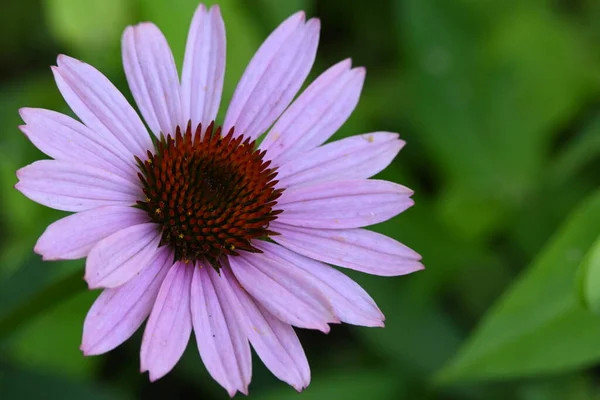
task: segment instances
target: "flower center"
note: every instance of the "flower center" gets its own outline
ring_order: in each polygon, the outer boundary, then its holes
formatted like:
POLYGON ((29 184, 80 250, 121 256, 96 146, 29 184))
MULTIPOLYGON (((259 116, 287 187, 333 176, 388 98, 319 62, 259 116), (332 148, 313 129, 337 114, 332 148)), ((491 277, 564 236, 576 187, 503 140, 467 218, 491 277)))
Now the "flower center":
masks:
POLYGON ((275 189, 276 168, 268 168, 271 161, 262 161, 266 151, 261 152, 255 148, 255 142, 233 134, 233 127, 225 136, 221 136, 221 127, 214 130, 212 122, 203 134, 201 125, 193 132, 189 122, 184 134, 178 126, 174 138, 161 136, 156 146, 155 155, 148 151, 148 158, 145 162, 135 157, 141 172, 137 174, 143 186, 146 201, 138 201, 138 206, 147 212, 151 220, 161 226, 162 232, 161 245, 169 245, 173 250, 177 260, 192 262, 205 259, 218 268, 221 255, 238 255, 238 251, 261 252, 251 244, 253 239, 264 238, 276 233, 268 230, 269 223, 274 220, 281 211, 272 209, 284 189, 275 189))

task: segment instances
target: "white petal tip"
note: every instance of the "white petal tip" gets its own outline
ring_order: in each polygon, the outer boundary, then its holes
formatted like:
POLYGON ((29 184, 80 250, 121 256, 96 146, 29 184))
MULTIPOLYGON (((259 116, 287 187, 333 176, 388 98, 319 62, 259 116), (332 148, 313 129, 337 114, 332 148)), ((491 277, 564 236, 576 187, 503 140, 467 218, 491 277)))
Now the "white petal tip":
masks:
POLYGON ((150 382, 154 382, 158 380, 163 377, 166 373, 167 372, 160 372, 160 373, 155 371, 149 370, 149 378, 150 382))
POLYGON ((92 349, 86 348, 83 344, 80 348, 80 349, 84 356, 88 357, 91 356, 99 355, 100 353, 92 349))
POLYGON ((57 64, 59 68, 63 66, 64 65, 72 65, 76 63, 83 64, 83 62, 75 58, 68 56, 64 54, 59 54, 57 57, 57 64))
POLYGON ((26 122, 27 116, 35 110, 34 108, 27 107, 23 107, 18 110, 18 111, 21 118, 26 122))
POLYGON ((300 393, 301 392, 305 390, 308 386, 308 383, 306 383, 302 385, 291 385, 296 391, 300 393))
POLYGON ((88 287, 90 290, 99 289, 103 287, 103 286, 98 283, 100 282, 96 282, 91 278, 86 275, 84 277, 84 281, 87 283, 88 287))
POLYGON ((306 25, 309 29, 320 30, 320 19, 318 18, 312 18, 306 22, 306 25))

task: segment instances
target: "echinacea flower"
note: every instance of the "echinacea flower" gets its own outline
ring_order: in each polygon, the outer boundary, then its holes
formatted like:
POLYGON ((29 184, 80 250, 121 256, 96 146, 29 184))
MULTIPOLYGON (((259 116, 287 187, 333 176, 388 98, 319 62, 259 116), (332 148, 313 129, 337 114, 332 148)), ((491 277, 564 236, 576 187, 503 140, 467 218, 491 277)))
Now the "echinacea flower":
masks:
POLYGON ((348 118, 358 101, 365 75, 365 68, 351 68, 350 60, 341 61, 320 75, 292 104, 315 59, 320 23, 300 12, 289 17, 265 41, 250 62, 234 94, 221 129, 214 124, 220 101, 225 68, 225 31, 219 8, 200 5, 191 22, 180 83, 173 56, 164 36, 155 25, 146 22, 126 29, 122 42, 124 70, 136 103, 154 137, 150 135, 138 114, 108 79, 92 66, 61 54, 52 70, 60 92, 81 122, 53 111, 27 108, 20 111, 25 124, 21 129, 36 147, 53 159, 36 162, 19 170, 17 189, 36 203, 75 213, 48 226, 34 248, 46 260, 86 258, 85 278, 90 288, 104 288, 85 319, 81 349, 87 356, 108 352, 127 340, 147 319, 141 349, 141 371, 148 371, 151 381, 161 378, 175 366, 194 331, 199 354, 211 376, 233 396, 238 391, 246 394, 251 377, 251 346, 274 375, 301 391, 311 381, 308 363, 293 327, 330 331, 329 324, 342 322, 366 326, 383 326, 384 316, 363 288, 329 264, 377 275, 396 276, 422 269, 419 255, 393 239, 361 228, 392 218, 412 205, 411 190, 395 183, 369 179, 388 165, 404 144, 395 133, 374 132, 324 144, 348 118), (256 141, 265 132, 266 136, 259 146, 256 141))

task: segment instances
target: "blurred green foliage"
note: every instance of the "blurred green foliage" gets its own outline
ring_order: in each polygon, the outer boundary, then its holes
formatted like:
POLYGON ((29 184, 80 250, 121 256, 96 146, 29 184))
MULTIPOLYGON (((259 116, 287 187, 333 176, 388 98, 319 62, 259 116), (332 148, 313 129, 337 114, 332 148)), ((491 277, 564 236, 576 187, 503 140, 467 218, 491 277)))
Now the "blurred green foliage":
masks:
MULTIPOLYGON (((302 399, 451 399, 584 400, 599 399, 597 364, 600 360, 600 244, 600 177, 600 2, 593 0, 385 0, 366 2, 299 0, 211 0, 221 6, 227 28, 227 69, 222 111, 249 59, 268 33, 285 17, 300 8, 322 19, 321 43, 313 77, 338 60, 349 57, 369 71, 359 108, 334 139, 376 130, 398 131, 409 145, 380 177, 405 184, 415 190, 416 207, 374 229, 399 239, 423 255, 427 271, 405 277, 385 278, 348 273, 370 292, 388 318, 384 330, 335 325, 329 335, 299 330, 313 371, 313 382, 302 399)), ((83 320, 96 294, 83 290, 81 262, 42 263, 31 249, 47 224, 65 215, 34 204, 12 189, 17 169, 43 156, 18 131, 20 106, 42 107, 70 113, 53 83, 49 67, 60 52, 85 60, 103 71, 130 99, 120 61, 120 35, 126 25, 149 19, 159 25, 169 40, 176 60, 182 61, 187 31, 197 0, 3 0, 0 10, 0 184, 0 362, 0 399, 38 399, 226 398, 226 393, 208 376, 192 344, 172 373, 152 385, 138 371, 140 334, 106 356, 84 358, 78 350, 83 320)), ((273 378, 260 362, 255 362, 250 396, 259 399, 299 398, 295 392, 273 378)))

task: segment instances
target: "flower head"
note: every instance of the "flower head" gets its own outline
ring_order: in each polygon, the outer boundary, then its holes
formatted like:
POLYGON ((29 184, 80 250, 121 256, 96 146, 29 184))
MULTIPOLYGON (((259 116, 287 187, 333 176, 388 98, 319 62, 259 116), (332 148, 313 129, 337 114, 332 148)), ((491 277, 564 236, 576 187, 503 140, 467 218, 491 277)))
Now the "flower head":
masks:
POLYGON ((412 205, 411 190, 395 183, 369 179, 388 165, 404 144, 395 133, 374 132, 324 144, 348 118, 358 101, 365 75, 364 68, 353 68, 347 59, 326 70, 292 103, 314 62, 319 34, 319 22, 300 13, 290 16, 265 41, 250 62, 237 87, 222 127, 214 123, 220 101, 225 67, 225 31, 219 8, 200 5, 194 16, 188 37, 181 82, 168 44, 158 28, 147 22, 126 29, 122 44, 124 68, 133 97, 151 133, 121 93, 94 67, 61 54, 53 71, 60 92, 81 122, 47 109, 21 109, 24 134, 53 160, 38 161, 19 170, 17 189, 36 203, 75 213, 50 225, 39 239, 34 250, 48 260, 86 258, 85 278, 90 288, 104 289, 85 318, 82 349, 87 356, 111 351, 131 336, 147 318, 141 349, 141 368, 154 380, 166 375, 177 363, 194 332, 199 353, 211 376, 233 396, 238 391, 246 394, 251 375, 250 344, 274 375, 301 391, 310 381, 308 362, 292 326, 329 332, 329 324, 342 322, 366 326, 383 326, 383 315, 369 295, 356 283, 329 264, 383 276, 402 275, 422 269, 419 255, 391 238, 361 228, 390 219, 412 205), (259 146, 255 141, 266 132, 259 146))

